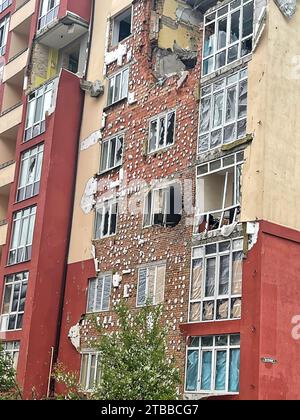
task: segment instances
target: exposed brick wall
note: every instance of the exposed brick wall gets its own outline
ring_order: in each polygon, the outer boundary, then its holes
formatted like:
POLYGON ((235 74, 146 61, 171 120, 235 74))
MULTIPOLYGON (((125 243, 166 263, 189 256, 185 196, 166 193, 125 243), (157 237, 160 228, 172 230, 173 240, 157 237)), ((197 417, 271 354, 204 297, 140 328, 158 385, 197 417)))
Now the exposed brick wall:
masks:
MULTIPOLYGON (((201 46, 197 66, 190 71, 182 86, 178 87, 180 76, 175 75, 160 83, 153 75, 152 51, 149 39, 149 18, 151 11, 151 1, 136 1, 134 5, 134 20, 133 37, 126 41, 128 49, 132 49, 132 57, 130 61, 130 76, 129 91, 134 92, 136 102, 130 105, 123 101, 106 109, 107 118, 103 135, 104 139, 125 129, 125 141, 122 167, 128 183, 132 183, 138 179, 149 183, 155 179, 165 178, 178 181, 190 180, 190 190, 186 190, 183 198, 191 202, 195 194, 195 169, 194 165, 197 147, 198 115, 198 99, 201 46), (173 145, 155 154, 145 155, 145 144, 148 140, 149 119, 167 110, 176 109, 176 118, 175 141, 173 145)), ((118 215, 117 232, 115 236, 95 242, 97 255, 100 261, 101 272, 113 271, 121 274, 122 270, 131 269, 131 273, 123 276, 121 286, 112 292, 111 310, 123 295, 124 283, 132 286, 129 301, 131 307, 136 308, 136 294, 138 279, 138 266, 157 261, 166 261, 165 297, 164 302, 164 320, 169 329, 168 345, 170 354, 175 353, 178 365, 183 373, 185 357, 185 341, 180 332, 179 324, 187 322, 192 234, 192 225, 187 225, 188 217, 184 212, 179 224, 172 228, 157 227, 143 228, 143 214, 132 215, 128 213, 118 215)), ((112 192, 110 184, 119 178, 120 169, 116 169, 99 177, 99 185, 98 198, 103 198, 103 193, 108 197, 112 192)), ((133 192, 129 187, 126 193, 127 198, 138 202, 142 211, 144 203, 144 191, 133 192)), ((87 324, 83 329, 83 347, 90 336, 90 330, 87 324)), ((107 67, 107 76, 120 68, 115 62, 107 67)), ((100 319, 111 316, 115 325, 115 317, 113 311, 101 314, 100 319)), ((124 56, 123 65, 128 61, 124 56)))

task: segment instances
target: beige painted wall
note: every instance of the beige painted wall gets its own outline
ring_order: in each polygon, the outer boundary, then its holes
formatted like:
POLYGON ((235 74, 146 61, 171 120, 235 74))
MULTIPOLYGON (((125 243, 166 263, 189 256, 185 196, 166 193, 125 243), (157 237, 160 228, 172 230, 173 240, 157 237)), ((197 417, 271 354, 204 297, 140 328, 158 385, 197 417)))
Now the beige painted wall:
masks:
MULTIPOLYGON (((69 256, 69 263, 74 263, 91 259, 91 241, 93 232, 94 220, 94 211, 87 215, 82 210, 80 204, 87 183, 90 178, 99 171, 100 159, 100 146, 98 143, 83 151, 79 151, 79 156, 76 187, 73 222, 69 256)), ((88 73, 88 81, 101 80, 107 85, 103 75, 104 62, 107 27, 107 18, 121 11, 133 2, 130 0, 96 0, 95 20, 88 73)), ((101 128, 102 117, 103 109, 106 105, 106 94, 97 99, 92 98, 86 93, 80 139, 82 141, 101 128)))
POLYGON ((298 106, 300 102, 300 64, 300 39, 300 14, 299 5, 295 17, 290 21, 284 18, 273 0, 269 0, 267 25, 249 67, 250 72, 249 83, 248 132, 253 132, 255 136, 253 143, 247 150, 243 178, 243 200, 242 221, 260 219, 266 220, 300 230, 300 122, 298 106))

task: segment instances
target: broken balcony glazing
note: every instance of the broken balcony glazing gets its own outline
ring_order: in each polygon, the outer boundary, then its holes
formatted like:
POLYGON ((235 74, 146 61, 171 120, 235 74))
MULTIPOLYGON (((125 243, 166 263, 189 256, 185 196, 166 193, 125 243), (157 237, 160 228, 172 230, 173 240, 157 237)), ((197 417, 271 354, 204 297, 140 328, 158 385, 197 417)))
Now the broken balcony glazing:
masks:
POLYGON ((248 83, 247 76, 247 67, 237 72, 207 85, 201 89, 200 115, 199 136, 199 146, 198 153, 202 153, 215 148, 242 138, 246 136, 248 83))
POLYGON ((242 166, 244 159, 244 152, 238 152, 238 153, 230 155, 214 161, 201 165, 197 167, 197 183, 196 206, 196 216, 194 232, 196 234, 204 233, 214 230, 223 229, 224 233, 233 228, 239 222, 241 195, 241 176, 242 166))
POLYGON ((204 18, 204 37, 203 60, 202 75, 205 76, 230 64, 250 54, 252 50, 254 2, 251 0, 233 0, 233 1, 213 11, 206 14, 204 18))

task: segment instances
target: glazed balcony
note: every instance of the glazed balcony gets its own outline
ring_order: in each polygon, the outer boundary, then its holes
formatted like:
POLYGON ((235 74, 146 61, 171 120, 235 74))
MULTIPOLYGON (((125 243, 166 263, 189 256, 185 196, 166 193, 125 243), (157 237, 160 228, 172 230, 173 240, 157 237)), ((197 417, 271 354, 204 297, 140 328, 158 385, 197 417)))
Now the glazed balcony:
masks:
POLYGON ((56 0, 52 8, 48 7, 51 4, 46 0, 42 0, 39 16, 37 31, 37 40, 41 43, 51 48, 61 49, 70 44, 83 35, 88 31, 89 22, 91 10, 91 1, 87 0, 83 2, 79 2, 78 0, 56 0))

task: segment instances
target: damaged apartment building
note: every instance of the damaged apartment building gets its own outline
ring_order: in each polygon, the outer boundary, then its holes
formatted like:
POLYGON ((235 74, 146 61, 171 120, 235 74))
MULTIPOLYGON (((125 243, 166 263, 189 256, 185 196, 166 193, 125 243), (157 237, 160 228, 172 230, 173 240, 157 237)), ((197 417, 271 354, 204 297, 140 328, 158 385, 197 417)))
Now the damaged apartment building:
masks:
POLYGON ((76 373, 83 390, 89 392, 96 385, 101 372, 101 357, 92 346, 95 338, 90 317, 93 313, 108 332, 118 328, 114 307, 125 298, 134 312, 149 302, 163 305, 163 322, 168 328, 168 354, 175 359, 181 374, 180 398, 194 400, 214 398, 229 399, 298 399, 300 378, 294 367, 300 360, 297 326, 300 266, 298 255, 300 244, 299 191, 300 165, 297 105, 300 99, 300 16, 296 0, 83 0, 30 1, 2 2, 0 25, 2 29, 2 68, 0 130, 0 177, 1 333, 5 351, 14 357, 17 376, 26 398, 49 396, 55 389, 50 374, 57 360, 76 373))

